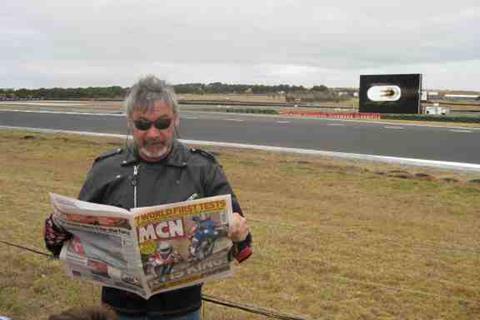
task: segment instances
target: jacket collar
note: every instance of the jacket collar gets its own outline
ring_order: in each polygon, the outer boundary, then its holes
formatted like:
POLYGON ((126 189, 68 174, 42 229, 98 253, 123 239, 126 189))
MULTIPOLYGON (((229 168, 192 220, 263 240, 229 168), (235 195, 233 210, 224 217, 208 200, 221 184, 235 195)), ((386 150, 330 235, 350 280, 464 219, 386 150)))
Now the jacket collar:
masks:
MULTIPOLYGON (((172 149, 166 158, 162 159, 157 163, 163 163, 164 165, 182 168, 186 166, 188 162, 189 158, 189 153, 187 147, 177 140, 175 139, 172 146, 172 149)), ((143 162, 145 162, 139 157, 137 148, 133 145, 127 148, 125 157, 121 164, 122 166, 126 166, 143 162)))

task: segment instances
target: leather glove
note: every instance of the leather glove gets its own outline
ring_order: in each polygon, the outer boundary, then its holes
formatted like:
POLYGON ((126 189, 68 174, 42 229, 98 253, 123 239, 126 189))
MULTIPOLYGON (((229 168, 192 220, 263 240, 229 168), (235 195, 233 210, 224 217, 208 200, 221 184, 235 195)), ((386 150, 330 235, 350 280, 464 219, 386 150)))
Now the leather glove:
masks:
POLYGON ((51 214, 45 221, 44 236, 45 243, 48 250, 52 252, 55 257, 58 257, 64 242, 68 240, 72 237, 72 234, 67 231, 61 227, 55 224, 51 214))

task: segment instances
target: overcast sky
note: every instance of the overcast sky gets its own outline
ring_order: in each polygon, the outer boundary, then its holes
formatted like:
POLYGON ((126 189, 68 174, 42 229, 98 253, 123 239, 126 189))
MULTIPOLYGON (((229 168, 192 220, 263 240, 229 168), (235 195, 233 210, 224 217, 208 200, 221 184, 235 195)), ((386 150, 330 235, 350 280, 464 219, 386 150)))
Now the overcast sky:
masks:
POLYGON ((424 89, 459 89, 480 90, 480 0, 437 1, 403 0, 360 1, 348 0, 212 0, 164 0, 160 1, 136 0, 91 0, 73 1, 3 0, 0 10, 0 87, 19 88, 98 86, 117 85, 128 86, 143 74, 154 74, 172 83, 202 82, 206 83, 218 81, 228 83, 317 85, 359 87, 359 74, 396 73, 423 73, 424 89))

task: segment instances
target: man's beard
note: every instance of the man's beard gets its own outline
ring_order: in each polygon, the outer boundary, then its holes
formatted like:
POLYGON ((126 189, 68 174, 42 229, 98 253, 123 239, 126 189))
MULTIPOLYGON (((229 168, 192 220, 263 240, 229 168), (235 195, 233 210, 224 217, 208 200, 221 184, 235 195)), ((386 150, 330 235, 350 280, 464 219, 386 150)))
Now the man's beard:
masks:
POLYGON ((140 155, 143 155, 149 159, 159 160, 164 158, 170 151, 172 146, 173 141, 163 143, 158 141, 147 141, 143 146, 139 148, 139 151, 140 155))

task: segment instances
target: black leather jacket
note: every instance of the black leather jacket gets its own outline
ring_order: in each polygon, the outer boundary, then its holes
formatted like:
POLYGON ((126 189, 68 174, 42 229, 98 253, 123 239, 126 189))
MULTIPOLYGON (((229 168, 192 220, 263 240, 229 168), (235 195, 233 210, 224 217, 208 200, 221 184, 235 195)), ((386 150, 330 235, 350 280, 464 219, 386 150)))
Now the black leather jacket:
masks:
MULTIPOLYGON (((233 211, 243 214, 239 204, 220 166, 212 155, 202 150, 188 148, 180 142, 175 141, 171 153, 164 159, 155 163, 142 162, 134 151, 127 149, 118 149, 98 157, 95 161, 80 192, 79 199, 92 202, 117 206, 127 209, 183 201, 195 194, 200 198, 215 195, 232 194, 233 211), (136 197, 134 193, 134 185, 136 185, 136 197)), ((104 287, 102 291, 102 301, 111 306, 117 311, 133 314, 156 313, 160 315, 179 316, 197 309, 201 306, 201 285, 188 287, 155 295, 146 300, 138 295, 114 288, 104 287)), ((250 255, 251 235, 244 242, 235 244, 233 250, 238 260, 242 260, 250 255)))

